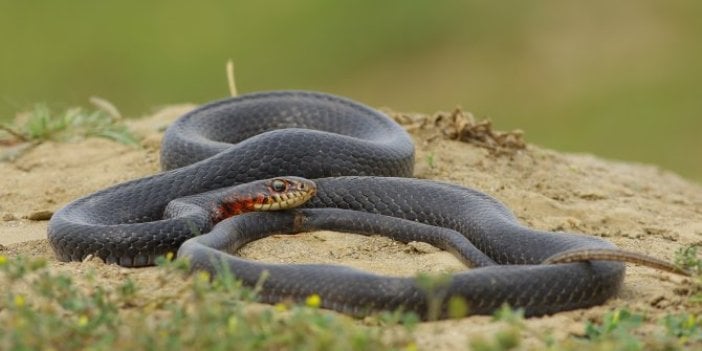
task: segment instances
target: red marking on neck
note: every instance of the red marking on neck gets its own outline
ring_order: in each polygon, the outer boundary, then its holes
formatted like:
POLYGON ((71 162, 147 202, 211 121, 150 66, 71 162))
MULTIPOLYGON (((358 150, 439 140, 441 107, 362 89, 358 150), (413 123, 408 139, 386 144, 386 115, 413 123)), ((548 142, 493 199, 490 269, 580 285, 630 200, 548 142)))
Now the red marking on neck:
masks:
POLYGON ((221 203, 219 205, 213 212, 213 225, 227 218, 235 216, 243 213, 250 212, 254 210, 254 203, 257 199, 249 197, 242 198, 228 199, 221 203))
POLYGON ((255 205, 261 205, 265 203, 267 196, 262 193, 257 193, 254 198, 250 196, 246 197, 241 197, 231 198, 223 200, 213 212, 213 225, 227 218, 249 212, 255 211, 255 205))

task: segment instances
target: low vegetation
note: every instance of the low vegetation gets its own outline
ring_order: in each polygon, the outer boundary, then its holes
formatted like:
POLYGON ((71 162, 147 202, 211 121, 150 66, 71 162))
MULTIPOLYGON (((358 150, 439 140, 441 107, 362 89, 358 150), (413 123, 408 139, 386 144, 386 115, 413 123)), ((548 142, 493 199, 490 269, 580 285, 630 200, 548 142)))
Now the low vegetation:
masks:
POLYGON ((549 335, 529 328, 521 312, 505 308, 495 314, 494 321, 506 323, 505 328, 490 338, 475 339, 469 343, 473 351, 497 351, 522 349, 547 350, 587 351, 622 350, 632 351, 655 350, 699 350, 702 346, 702 288, 702 261, 698 254, 698 246, 693 245, 677 251, 676 264, 694 274, 688 300, 690 312, 669 314, 659 320, 654 320, 643 313, 632 312, 627 309, 618 309, 605 314, 599 322, 587 322, 582 336, 570 338, 557 342, 549 335), (539 341, 539 345, 527 347, 521 343, 526 334, 539 341))
POLYGON ((98 100, 103 107, 91 110, 80 108, 71 108, 59 113, 55 113, 46 104, 36 104, 32 110, 23 115, 12 125, 0 125, 0 138, 7 143, 54 141, 72 141, 89 137, 102 137, 130 145, 138 145, 138 140, 126 127, 114 108, 109 103, 98 100), (6 136, 1 136, 3 131, 6 136))
POLYGON ((148 285, 140 284, 129 278, 115 286, 103 286, 92 272, 77 277, 54 272, 44 260, 0 257, 0 284, 4 287, 0 304, 0 349, 13 350, 75 350, 79 349, 102 350, 125 349, 133 350, 150 349, 185 350, 279 350, 283 349, 336 350, 414 349, 415 345, 409 336, 413 323, 411 318, 403 314, 388 314, 362 325, 350 318, 318 310, 319 298, 309 297, 306 306, 280 304, 273 307, 253 305, 256 290, 243 287, 231 275, 223 274, 211 279, 207 274, 201 273, 184 279, 182 262, 164 260, 162 272, 157 280, 148 285), (405 325, 392 334, 385 330, 387 325, 396 325, 403 320, 405 325))
MULTIPOLYGON (((224 273, 213 278, 204 273, 187 275, 187 264, 181 261, 161 260, 158 278, 147 283, 134 281, 128 274, 122 282, 113 286, 103 284, 90 268, 77 275, 68 275, 49 268, 45 260, 0 256, 0 283, 3 288, 0 299, 0 349, 26 350, 35 349, 60 350, 162 349, 175 350, 203 349, 214 350, 269 350, 292 349, 317 350, 414 350, 418 348, 411 334, 417 323, 416 315, 404 313, 387 313, 360 321, 318 309, 319 296, 311 296, 304 305, 281 304, 271 307, 254 304, 257 289, 244 287, 229 274, 224 273)), ((530 328, 520 311, 504 307, 494 315, 494 322, 505 324, 502 329, 491 336, 469 340, 470 349, 480 351, 528 349, 543 350, 671 350, 694 349, 694 345, 702 345, 702 315, 695 312, 671 314, 660 320, 650 320, 645 314, 622 309, 615 310, 602 317, 601 321, 587 323, 581 335, 557 341, 548 333, 530 328), (537 342, 524 345, 526 336, 537 342)), ((689 269, 702 266, 695 246, 679 251, 678 263, 689 269)), ((699 292, 702 286, 702 277, 698 272, 690 296, 691 311, 699 311, 699 292)))

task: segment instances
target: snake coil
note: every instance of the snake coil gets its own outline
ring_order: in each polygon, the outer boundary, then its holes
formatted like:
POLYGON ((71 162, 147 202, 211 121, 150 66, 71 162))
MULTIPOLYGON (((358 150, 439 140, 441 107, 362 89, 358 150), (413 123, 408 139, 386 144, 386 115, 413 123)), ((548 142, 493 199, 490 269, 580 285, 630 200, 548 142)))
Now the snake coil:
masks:
POLYGON ((184 115, 167 129, 161 150, 162 173, 116 185, 78 199, 58 211, 49 222, 48 239, 59 260, 81 260, 90 254, 123 266, 152 265, 156 257, 173 251, 190 258, 196 268, 214 271, 218 263, 225 263, 234 275, 253 286, 267 270, 260 297, 269 303, 288 298, 300 300, 312 294, 320 295, 323 307, 359 315, 377 310, 403 308, 427 316, 429 295, 439 296, 443 314, 450 298, 459 297, 468 302, 470 314, 487 314, 505 304, 524 308, 527 315, 540 315, 600 304, 615 295, 622 283, 625 267, 621 262, 597 261, 560 264, 540 264, 553 256, 575 250, 617 249, 612 244, 597 238, 573 234, 540 232, 522 226, 506 207, 486 194, 459 186, 411 178, 415 151, 410 138, 402 128, 380 112, 347 99, 322 93, 282 91, 246 95, 207 104, 184 115), (384 277, 343 267, 323 265, 279 265, 254 262, 230 255, 222 250, 232 250, 271 233, 295 233, 319 228, 368 234, 379 232, 401 241, 422 240, 455 252, 477 268, 451 275, 447 282, 430 293, 413 278, 384 277), (296 175, 315 180, 318 194, 301 209, 274 213, 249 213, 222 221, 208 233, 192 238, 198 230, 208 231, 206 223, 163 217, 165 206, 173 199, 266 178, 296 175))

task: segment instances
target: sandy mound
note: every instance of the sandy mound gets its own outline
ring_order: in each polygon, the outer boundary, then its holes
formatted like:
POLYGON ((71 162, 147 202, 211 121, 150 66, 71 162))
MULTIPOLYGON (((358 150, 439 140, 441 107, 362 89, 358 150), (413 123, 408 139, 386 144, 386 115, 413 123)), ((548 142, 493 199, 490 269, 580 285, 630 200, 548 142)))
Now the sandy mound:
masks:
MULTIPOLYGON (((416 177, 440 180, 480 189, 503 201, 528 225, 544 230, 580 232, 605 237, 622 248, 645 253, 671 261, 676 250, 693 243, 702 243, 702 187, 653 166, 608 161, 589 155, 564 154, 530 145, 524 147, 518 134, 497 134, 485 125, 472 125, 469 116, 456 112, 433 117, 392 114, 411 130, 417 149, 416 177), (470 143, 447 138, 470 139, 470 143)), ((0 163, 0 246, 5 254, 45 255, 52 265, 63 270, 81 271, 81 263, 60 263, 55 261, 46 241, 46 215, 77 197, 126 180, 158 172, 158 147, 164 126, 193 106, 178 106, 168 108, 153 116, 131 122, 130 127, 145 138, 140 149, 101 139, 91 139, 76 143, 44 143, 32 149, 14 161, 0 163)), ((452 255, 423 244, 404 245, 387 239, 326 232, 318 232, 289 237, 273 237, 253 243, 242 251, 245 256, 271 262, 315 262, 343 264, 381 273, 397 275, 412 275, 419 271, 444 272, 465 269, 452 255)), ((556 337, 582 333, 584 322, 597 317, 614 308, 630 308, 654 317, 681 311, 684 291, 680 286, 684 279, 645 268, 631 266, 628 270, 624 286, 618 297, 599 307, 562 313, 549 317, 527 320, 530 328, 553 331, 556 337)), ((422 324, 416 332, 420 346, 463 348, 470 335, 482 335, 497 328, 487 317, 471 317, 460 320, 422 324)), ((97 266, 117 282, 131 271, 111 266, 97 266)), ((137 270, 139 276, 152 274, 154 268, 137 270)))

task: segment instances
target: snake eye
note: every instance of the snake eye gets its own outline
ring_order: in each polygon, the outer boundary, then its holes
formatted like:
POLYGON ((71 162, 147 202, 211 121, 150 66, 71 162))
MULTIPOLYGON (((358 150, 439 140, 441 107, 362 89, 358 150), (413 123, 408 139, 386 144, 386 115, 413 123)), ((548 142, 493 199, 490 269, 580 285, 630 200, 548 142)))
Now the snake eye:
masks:
POLYGON ((286 190, 286 182, 282 180, 278 179, 274 179, 272 183, 272 189, 276 192, 282 192, 286 190))

